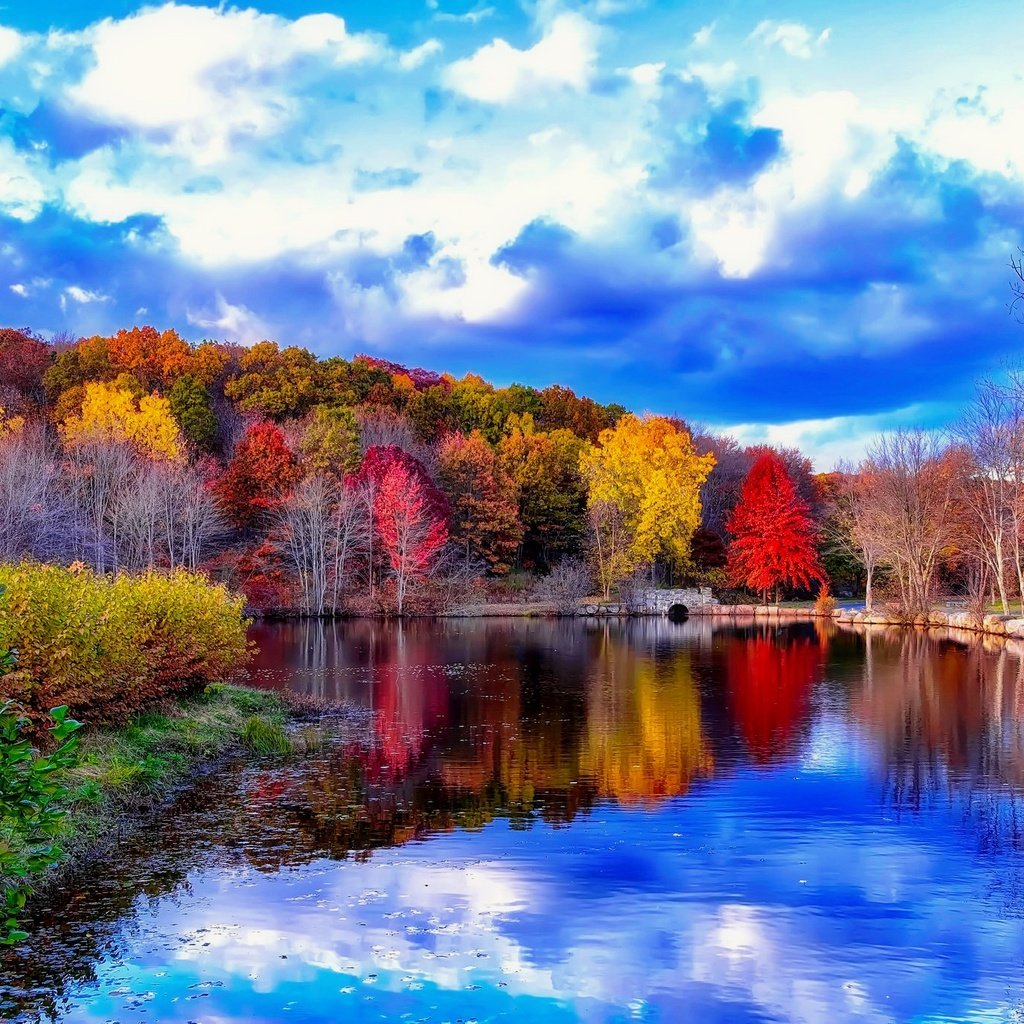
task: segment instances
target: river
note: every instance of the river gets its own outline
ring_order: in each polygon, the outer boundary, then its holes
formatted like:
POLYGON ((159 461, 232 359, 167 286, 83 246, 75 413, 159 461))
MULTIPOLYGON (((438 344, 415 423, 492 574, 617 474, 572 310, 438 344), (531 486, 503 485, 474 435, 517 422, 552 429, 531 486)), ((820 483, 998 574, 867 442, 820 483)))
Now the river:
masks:
POLYGON ((253 683, 341 701, 363 709, 364 730, 298 759, 231 763, 28 920, 34 939, 0 967, 0 1011, 12 1020, 79 1022, 478 1022, 976 1022, 1024 1020, 1024 662, 992 641, 962 645, 913 630, 857 632, 824 625, 721 627, 701 621, 501 620, 258 624, 253 683))

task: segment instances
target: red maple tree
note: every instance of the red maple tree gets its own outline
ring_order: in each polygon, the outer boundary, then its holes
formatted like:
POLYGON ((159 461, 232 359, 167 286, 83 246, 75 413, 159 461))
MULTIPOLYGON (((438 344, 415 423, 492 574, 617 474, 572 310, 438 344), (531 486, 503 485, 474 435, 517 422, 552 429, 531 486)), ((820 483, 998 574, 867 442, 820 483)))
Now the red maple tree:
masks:
POLYGON ((734 538, 729 546, 728 567, 730 582, 762 593, 766 601, 768 592, 783 585, 809 589, 813 581, 824 582, 825 578, 816 550, 817 532, 807 504, 798 494, 782 460, 773 450, 767 450, 760 455, 751 468, 743 485, 739 501, 726 526, 734 538))
POLYGON ((366 452, 359 476, 373 484, 373 514, 374 530, 387 563, 395 589, 395 609, 401 615, 411 593, 429 574, 439 553, 448 541, 448 507, 444 497, 418 461, 397 446, 374 446, 366 452))
POLYGON ((277 511, 301 477, 302 473, 295 456, 288 446, 281 430, 270 422, 261 422, 249 428, 238 445, 222 476, 213 484, 213 489, 230 521, 239 529, 250 529, 277 511))

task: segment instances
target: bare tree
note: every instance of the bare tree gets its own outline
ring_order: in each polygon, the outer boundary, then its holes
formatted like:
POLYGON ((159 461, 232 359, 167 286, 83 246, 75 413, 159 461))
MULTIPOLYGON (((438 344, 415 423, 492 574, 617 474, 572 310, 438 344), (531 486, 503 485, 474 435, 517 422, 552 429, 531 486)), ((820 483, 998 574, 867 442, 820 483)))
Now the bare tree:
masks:
POLYGON ((594 581, 591 568, 583 558, 566 557, 554 566, 548 576, 544 577, 537 590, 537 596, 554 604, 560 614, 575 614, 584 600, 592 591, 594 581))
POLYGON ((298 577, 306 610, 318 615, 338 608, 355 561, 367 548, 370 535, 370 523, 363 488, 326 473, 317 473, 307 477, 300 483, 282 509, 279 518, 281 545, 298 577))
POLYGON ((939 560, 944 548, 955 541, 958 530, 956 518, 958 498, 961 490, 961 467, 957 458, 938 438, 921 430, 901 430, 883 436, 872 448, 861 470, 864 498, 868 504, 865 510, 873 537, 878 542, 882 559, 892 568, 898 582, 902 607, 907 614, 925 614, 931 605, 939 560))
POLYGON ((61 561, 74 557, 76 540, 81 541, 74 514, 60 476, 60 456, 42 424, 30 424, 0 440, 0 559, 11 560, 27 555, 42 559, 61 561))
POLYGON ((77 443, 68 447, 66 464, 69 493, 84 528, 80 549, 75 555, 90 563, 97 572, 103 573, 117 568, 116 539, 109 530, 111 514, 117 497, 123 490, 130 477, 135 454, 129 445, 122 442, 94 437, 77 443))
POLYGON ((307 477, 297 486, 281 510, 280 523, 284 548, 297 574, 302 592, 303 609, 319 616, 324 613, 329 586, 331 555, 333 489, 331 480, 324 474, 317 473, 307 477))
POLYGON ((839 466, 840 481, 834 503, 825 521, 825 541, 832 551, 853 557, 865 567, 865 609, 869 612, 873 611, 873 596, 876 574, 884 562, 886 547, 882 520, 879 516, 877 504, 873 499, 871 466, 866 464, 858 470, 839 466))
POLYGON ((1009 612, 1009 600, 1006 586, 1010 564, 1014 563, 1018 591, 1024 583, 1019 555, 1021 546, 1017 528, 1021 491, 1018 473, 1021 451, 1024 446, 1024 402, 1014 389, 987 380, 978 385, 976 397, 951 432, 960 441, 969 462, 962 486, 961 499, 966 514, 964 525, 976 554, 989 567, 985 575, 997 589, 1004 614, 1009 612))

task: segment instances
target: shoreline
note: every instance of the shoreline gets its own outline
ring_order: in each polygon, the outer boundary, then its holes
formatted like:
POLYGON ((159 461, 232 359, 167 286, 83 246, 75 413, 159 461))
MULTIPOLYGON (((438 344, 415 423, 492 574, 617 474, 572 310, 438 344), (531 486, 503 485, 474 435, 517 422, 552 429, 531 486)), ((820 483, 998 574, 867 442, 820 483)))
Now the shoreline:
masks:
POLYGON ((5 888, 18 881, 27 886, 29 903, 48 898, 71 877, 84 871, 157 816, 171 804, 236 758, 282 758, 302 756, 323 742, 323 729, 329 722, 334 730, 356 730, 363 722, 357 709, 281 692, 236 685, 212 684, 197 694, 165 702, 118 725, 82 730, 78 764, 63 780, 73 793, 59 840, 62 850, 61 862, 27 879, 2 879, 5 888))

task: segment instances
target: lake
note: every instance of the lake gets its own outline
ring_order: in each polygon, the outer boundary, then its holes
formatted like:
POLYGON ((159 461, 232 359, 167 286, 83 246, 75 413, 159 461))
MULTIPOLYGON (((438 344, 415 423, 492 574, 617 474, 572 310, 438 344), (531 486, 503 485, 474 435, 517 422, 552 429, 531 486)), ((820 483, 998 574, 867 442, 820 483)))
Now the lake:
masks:
POLYGON ((301 758, 231 763, 63 894, 64 909, 36 908, 32 943, 3 961, 0 1006, 7 1019, 79 1022, 543 1022, 1024 1021, 1024 664, 994 642, 963 645, 912 630, 854 632, 827 625, 717 627, 710 621, 499 620, 258 624, 253 681, 359 707, 366 727, 301 758))

